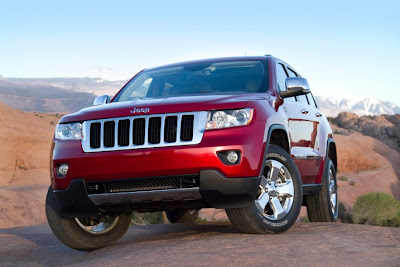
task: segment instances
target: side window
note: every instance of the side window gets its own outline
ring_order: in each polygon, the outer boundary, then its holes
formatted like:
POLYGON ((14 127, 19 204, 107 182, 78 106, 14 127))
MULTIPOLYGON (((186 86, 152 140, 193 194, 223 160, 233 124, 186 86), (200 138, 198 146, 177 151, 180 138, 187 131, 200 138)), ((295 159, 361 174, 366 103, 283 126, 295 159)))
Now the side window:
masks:
POLYGON ((298 103, 299 102, 305 105, 309 105, 308 100, 306 96, 307 95, 301 95, 297 96, 298 103))
POLYGON ((288 70, 289 77, 298 77, 297 73, 290 68, 287 68, 288 70))
POLYGON ((288 77, 285 70, 283 65, 281 64, 277 64, 276 67, 276 75, 278 87, 279 92, 280 91, 286 91, 285 80, 288 77))
POLYGON ((307 96, 310 106, 315 107, 313 108, 317 108, 316 102, 315 101, 311 92, 307 94, 307 96))
MULTIPOLYGON (((280 91, 286 91, 286 88, 285 81, 288 76, 287 72, 286 72, 285 68, 282 64, 278 63, 276 66, 276 74, 278 89, 280 91)), ((285 98, 285 100, 283 101, 287 101, 296 102, 295 97, 291 97, 289 98, 285 98)))

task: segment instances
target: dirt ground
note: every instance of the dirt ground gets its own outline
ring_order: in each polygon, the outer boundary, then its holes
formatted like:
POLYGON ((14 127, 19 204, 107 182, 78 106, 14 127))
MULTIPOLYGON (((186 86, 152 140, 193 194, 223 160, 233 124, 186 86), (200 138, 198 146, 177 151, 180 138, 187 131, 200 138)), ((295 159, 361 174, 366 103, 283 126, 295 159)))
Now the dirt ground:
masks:
POLYGON ((303 223, 297 224, 286 233, 275 235, 251 235, 238 233, 231 225, 223 224, 211 224, 195 225, 173 224, 139 226, 131 227, 123 238, 115 245, 91 252, 75 251, 65 246, 56 239, 47 225, 13 228, 0 230, 0 266, 323 266, 400 266, 400 228, 388 228, 372 226, 331 223, 303 223))

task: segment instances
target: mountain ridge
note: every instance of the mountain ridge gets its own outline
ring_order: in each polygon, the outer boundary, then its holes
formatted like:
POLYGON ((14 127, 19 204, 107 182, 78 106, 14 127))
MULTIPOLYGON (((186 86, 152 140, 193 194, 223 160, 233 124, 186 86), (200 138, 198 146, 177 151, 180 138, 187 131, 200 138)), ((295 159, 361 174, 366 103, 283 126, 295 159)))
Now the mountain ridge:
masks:
POLYGON ((360 116, 374 116, 386 114, 391 115, 400 114, 400 106, 397 105, 388 101, 383 101, 377 98, 369 96, 364 98, 340 97, 327 97, 315 96, 315 99, 319 108, 323 111, 326 116, 330 117, 334 117, 338 116, 340 112, 351 112, 356 114, 360 116))
MULTIPOLYGON (((82 73, 80 77, 42 78, 6 78, 0 75, 0 97, 1 101, 17 109, 28 111, 62 113, 69 113, 77 111, 82 108, 92 105, 94 98, 99 95, 108 95, 113 96, 126 84, 127 80, 118 80, 108 81, 104 75, 113 70, 105 67, 97 67, 90 73, 82 73), (105 77, 93 77, 95 76, 103 76, 105 77)), ((383 101, 373 97, 328 97, 314 96, 318 106, 324 113, 327 117, 336 117, 341 111, 352 112, 360 116, 367 115, 400 114, 400 106, 387 101, 383 101)))

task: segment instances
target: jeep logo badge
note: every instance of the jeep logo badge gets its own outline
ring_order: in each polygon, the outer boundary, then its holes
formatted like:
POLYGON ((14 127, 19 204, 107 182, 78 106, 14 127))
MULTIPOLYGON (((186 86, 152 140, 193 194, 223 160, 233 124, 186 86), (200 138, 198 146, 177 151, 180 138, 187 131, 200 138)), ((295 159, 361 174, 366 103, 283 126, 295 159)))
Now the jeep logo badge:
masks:
POLYGON ((148 113, 150 110, 150 108, 134 108, 129 112, 132 113, 148 113))

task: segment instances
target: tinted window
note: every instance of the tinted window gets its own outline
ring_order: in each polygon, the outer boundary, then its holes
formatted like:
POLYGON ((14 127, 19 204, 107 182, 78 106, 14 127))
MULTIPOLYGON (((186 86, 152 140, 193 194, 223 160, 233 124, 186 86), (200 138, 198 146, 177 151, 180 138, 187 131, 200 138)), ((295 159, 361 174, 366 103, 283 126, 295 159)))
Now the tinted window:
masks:
POLYGON ((215 94, 250 93, 265 92, 268 87, 267 62, 247 60, 249 61, 229 61, 213 62, 197 63, 158 68, 146 71, 139 74, 124 87, 124 89, 115 97, 114 102, 130 101, 135 99, 144 98, 161 98, 174 96, 178 96, 202 94, 215 94))

